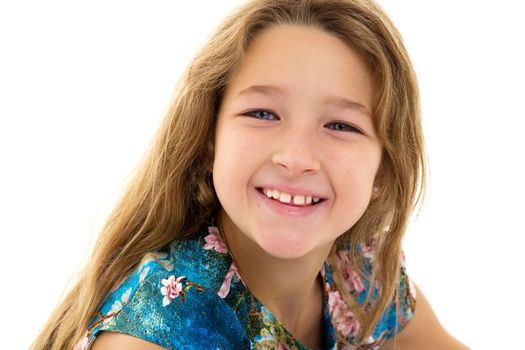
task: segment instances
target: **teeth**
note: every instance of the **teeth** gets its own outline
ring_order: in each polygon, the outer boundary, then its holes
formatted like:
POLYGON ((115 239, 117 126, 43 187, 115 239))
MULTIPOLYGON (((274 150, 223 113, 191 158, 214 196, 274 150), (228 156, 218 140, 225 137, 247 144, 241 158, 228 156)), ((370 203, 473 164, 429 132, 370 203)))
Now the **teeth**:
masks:
POLYGON ((279 197, 279 201, 286 203, 290 203, 291 201, 291 195, 283 192, 281 192, 279 197))
POLYGON ((293 204, 298 205, 309 205, 313 203, 318 203, 320 200, 320 198, 309 195, 297 195, 293 196, 290 194, 274 189, 263 189, 263 191, 268 198, 272 198, 284 203, 289 203, 293 202, 293 204))
POLYGON ((293 203, 299 205, 303 205, 305 202, 305 197, 302 195, 295 195, 293 199, 293 203))

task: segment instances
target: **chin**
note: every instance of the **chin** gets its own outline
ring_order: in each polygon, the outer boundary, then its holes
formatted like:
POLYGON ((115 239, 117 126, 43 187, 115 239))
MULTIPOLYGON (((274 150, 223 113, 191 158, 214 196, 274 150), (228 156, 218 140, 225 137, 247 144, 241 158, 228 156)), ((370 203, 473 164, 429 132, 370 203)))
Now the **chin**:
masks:
POLYGON ((302 257, 313 251, 315 247, 313 242, 304 235, 298 236, 297 232, 286 234, 288 233, 277 233, 269 233, 261 234, 256 241, 260 248, 268 254, 276 258, 283 259, 297 259, 302 257))

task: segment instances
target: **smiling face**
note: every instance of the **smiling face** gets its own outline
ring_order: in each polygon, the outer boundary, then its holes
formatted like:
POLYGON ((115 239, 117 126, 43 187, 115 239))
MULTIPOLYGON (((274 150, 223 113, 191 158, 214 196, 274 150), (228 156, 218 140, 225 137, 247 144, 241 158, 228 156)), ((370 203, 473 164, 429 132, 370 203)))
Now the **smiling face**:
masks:
POLYGON ((235 72, 226 90, 220 107, 215 136, 215 153, 213 169, 213 183, 224 213, 235 229, 229 233, 254 243, 269 255, 279 258, 298 258, 310 253, 329 250, 335 239, 354 225, 364 212, 371 198, 373 182, 381 160, 382 147, 375 134, 371 115, 373 95, 373 84, 366 64, 358 52, 334 36, 318 29, 307 27, 280 25, 260 34, 251 44, 241 65, 235 72))

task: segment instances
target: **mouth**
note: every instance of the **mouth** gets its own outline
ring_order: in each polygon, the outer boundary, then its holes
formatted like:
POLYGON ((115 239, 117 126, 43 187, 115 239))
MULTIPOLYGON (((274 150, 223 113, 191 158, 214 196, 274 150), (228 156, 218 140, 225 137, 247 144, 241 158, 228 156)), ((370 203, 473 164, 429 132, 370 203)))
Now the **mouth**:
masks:
POLYGON ((326 199, 306 194, 291 194, 286 192, 280 191, 276 189, 270 188, 257 187, 256 190, 271 200, 283 204, 295 207, 310 207, 318 205, 322 203, 326 199))

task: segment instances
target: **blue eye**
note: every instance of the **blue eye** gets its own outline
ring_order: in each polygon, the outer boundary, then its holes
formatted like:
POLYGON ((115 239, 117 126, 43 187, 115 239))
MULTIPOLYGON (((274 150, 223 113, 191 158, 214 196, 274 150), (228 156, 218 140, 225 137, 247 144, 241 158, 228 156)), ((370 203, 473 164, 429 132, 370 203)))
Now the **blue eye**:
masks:
POLYGON ((330 129, 332 129, 337 131, 352 132, 362 133, 360 130, 348 124, 341 122, 334 122, 329 124, 326 126, 330 129))
POLYGON ((279 118, 273 113, 269 111, 265 110, 254 110, 246 113, 246 115, 257 119, 268 120, 278 120, 279 118))

